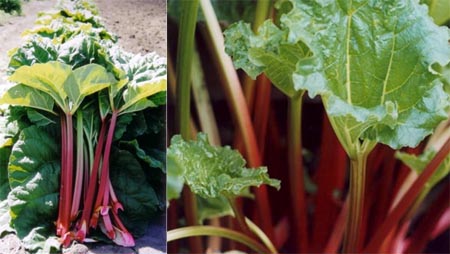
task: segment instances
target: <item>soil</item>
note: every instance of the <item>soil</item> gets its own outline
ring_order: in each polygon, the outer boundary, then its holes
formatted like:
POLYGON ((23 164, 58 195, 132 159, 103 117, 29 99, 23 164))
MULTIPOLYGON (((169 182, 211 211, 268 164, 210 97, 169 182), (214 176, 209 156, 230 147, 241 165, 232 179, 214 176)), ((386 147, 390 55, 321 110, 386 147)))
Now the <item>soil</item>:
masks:
MULTIPOLYGON (((162 56, 166 56, 167 35, 166 0, 95 0, 104 23, 109 30, 118 36, 120 45, 126 50, 130 52, 143 54, 155 51, 162 56)), ((20 45, 22 41, 20 33, 33 27, 38 12, 49 10, 56 4, 57 0, 32 0, 23 4, 23 12, 21 16, 11 16, 0 13, 0 94, 7 88, 6 71, 9 58, 7 54, 9 50, 20 45)), ((153 221, 144 236, 136 240, 136 246, 132 248, 126 248, 105 244, 96 243, 84 245, 80 244, 73 245, 71 249, 63 251, 67 253, 88 253, 92 254, 129 253, 149 254, 166 252, 166 236, 165 217, 161 216, 153 221)), ((0 253, 17 254, 22 254, 26 253, 19 240, 13 233, 0 238, 0 253)))
POLYGON ((162 56, 166 56, 167 43, 166 39, 167 35, 167 29, 166 0, 161 0, 95 0, 99 9, 101 18, 102 16, 106 27, 111 31, 117 34, 119 38, 119 44, 124 48, 134 53, 146 53, 155 51, 162 56))

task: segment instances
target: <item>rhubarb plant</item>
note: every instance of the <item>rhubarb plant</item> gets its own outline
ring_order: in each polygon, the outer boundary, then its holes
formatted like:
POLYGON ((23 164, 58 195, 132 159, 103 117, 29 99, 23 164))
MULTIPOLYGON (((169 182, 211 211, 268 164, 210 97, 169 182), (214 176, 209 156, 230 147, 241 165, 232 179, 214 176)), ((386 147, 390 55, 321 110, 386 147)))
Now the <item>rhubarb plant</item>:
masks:
POLYGON ((114 36, 103 27, 93 5, 86 1, 76 1, 55 12, 43 14, 38 20, 39 27, 28 31, 25 44, 11 51, 11 60, 9 64, 10 81, 16 83, 0 96, 0 103, 10 107, 3 119, 18 127, 13 134, 1 133, 2 163, 0 169, 2 175, 9 174, 1 188, 7 195, 1 206, 10 216, 2 216, 1 221, 12 228, 1 226, 0 234, 13 231, 24 241, 27 250, 49 252, 61 245, 66 248, 71 242, 97 239, 102 230, 111 241, 123 246, 134 246, 134 238, 143 234, 152 215, 164 210, 164 198, 161 193, 165 159, 162 146, 164 110, 159 106, 165 104, 165 59, 153 53, 144 56, 131 54, 116 46, 114 36), (49 149, 35 149, 38 143, 48 144, 49 149), (45 218, 44 223, 35 218, 45 218))
POLYGON ((320 95, 333 129, 351 161, 349 199, 349 209, 344 246, 344 252, 353 253, 361 251, 362 243, 360 238, 361 220, 364 207, 364 199, 367 158, 377 143, 383 143, 395 149, 407 146, 414 147, 427 136, 432 133, 435 127, 446 118, 450 103, 449 96, 443 89, 441 70, 450 62, 449 30, 445 27, 438 27, 427 14, 427 8, 416 1, 300 1, 290 0, 291 9, 281 16, 279 27, 269 21, 265 22, 255 35, 246 24, 240 23, 231 26, 225 33, 227 41, 226 50, 233 58, 236 68, 241 68, 254 78, 263 71, 279 89, 291 96, 304 90, 312 97, 320 95))

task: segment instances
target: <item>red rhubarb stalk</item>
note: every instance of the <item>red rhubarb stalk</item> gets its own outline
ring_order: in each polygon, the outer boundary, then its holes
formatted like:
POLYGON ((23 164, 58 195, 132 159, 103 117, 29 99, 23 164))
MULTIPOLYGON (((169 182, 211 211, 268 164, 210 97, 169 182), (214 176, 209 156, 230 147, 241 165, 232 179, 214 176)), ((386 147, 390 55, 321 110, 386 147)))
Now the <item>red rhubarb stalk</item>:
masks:
POLYGON ((450 138, 448 138, 446 142, 433 159, 427 166, 423 172, 419 176, 402 198, 394 209, 392 210, 383 223, 378 229, 367 246, 364 250, 364 253, 372 253, 377 252, 378 249, 383 243, 384 238, 397 223, 405 214, 414 202, 421 192, 426 183, 435 172, 440 164, 448 155, 450 151, 450 138))
POLYGON ((344 150, 340 144, 330 124, 326 114, 324 114, 322 128, 322 132, 319 164, 316 171, 315 180, 317 184, 317 193, 315 197, 315 207, 313 227, 311 252, 322 252, 325 245, 328 239, 333 232, 330 226, 334 224, 339 214, 341 204, 336 192, 342 192, 345 182, 347 163, 347 156, 344 150))
POLYGON ((73 195, 71 211, 70 216, 71 221, 75 221, 79 210, 83 186, 84 157, 83 144, 83 121, 82 112, 78 110, 77 115, 77 152, 76 167, 75 186, 73 190, 73 195))
POLYGON ((96 215, 93 216, 94 221, 91 220, 91 226, 95 228, 97 226, 97 222, 94 218, 96 216, 98 216, 99 209, 101 209, 102 202, 104 198, 106 192, 108 191, 108 198, 109 196, 109 185, 108 187, 109 179, 109 165, 110 153, 116 124, 119 112, 117 110, 113 110, 111 118, 109 125, 107 137, 104 150, 101 170, 100 175, 101 178, 96 200, 95 205, 95 211, 96 215))
POLYGON ((410 238, 409 245, 406 250, 406 253, 420 253, 425 249, 426 245, 432 238, 433 234, 432 234, 435 229, 439 224, 440 220, 446 213, 450 209, 449 205, 450 205, 448 198, 450 191, 450 184, 447 183, 444 189, 440 193, 438 197, 432 204, 430 208, 426 213, 421 219, 418 226, 415 229, 410 238))
POLYGON ((78 228, 77 238, 82 241, 88 233, 89 229, 88 223, 90 223, 90 218, 92 213, 92 209, 93 205, 95 192, 98 182, 97 180, 98 176, 98 171, 101 161, 101 157, 103 150, 104 144, 107 125, 106 123, 106 119, 102 119, 101 127, 99 135, 98 141, 95 152, 94 159, 90 176, 89 183, 86 200, 85 200, 80 224, 78 228))
POLYGON ((324 253, 332 254, 337 253, 338 249, 341 244, 344 234, 345 225, 348 214, 349 204, 348 198, 347 198, 337 218, 330 236, 323 252, 324 253))
POLYGON ((65 182, 66 176, 66 172, 65 168, 67 156, 66 151, 67 136, 66 132, 67 130, 65 117, 61 115, 61 170, 60 175, 61 178, 59 202, 58 217, 56 225, 57 225, 57 230, 56 234, 59 236, 65 235, 66 231, 64 225, 62 224, 63 220, 62 220, 64 205, 63 207, 66 186, 65 182))

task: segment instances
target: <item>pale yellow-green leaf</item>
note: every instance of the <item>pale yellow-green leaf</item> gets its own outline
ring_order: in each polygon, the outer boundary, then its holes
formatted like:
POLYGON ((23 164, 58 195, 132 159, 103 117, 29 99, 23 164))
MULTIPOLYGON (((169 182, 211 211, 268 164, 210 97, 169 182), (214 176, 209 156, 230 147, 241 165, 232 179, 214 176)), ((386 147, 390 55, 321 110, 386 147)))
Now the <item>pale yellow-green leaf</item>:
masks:
POLYGON ((70 77, 72 73, 71 66, 66 64, 54 61, 43 64, 39 63, 29 66, 23 66, 18 69, 10 76, 9 80, 18 83, 34 88, 49 94, 62 109, 66 109, 69 107, 66 103, 67 93, 63 90, 67 83, 73 82, 73 78, 70 77))
POLYGON ((124 92, 123 96, 124 104, 121 106, 120 111, 125 111, 125 110, 141 100, 159 92, 166 91, 167 87, 167 81, 165 77, 160 77, 162 78, 157 78, 149 81, 145 81, 140 83, 130 84, 124 92))
POLYGON ((12 87, 5 92, 0 99, 0 104, 7 104, 11 105, 20 106, 30 107, 54 113, 53 109, 54 103, 52 97, 45 93, 37 89, 20 84, 19 84, 12 87))

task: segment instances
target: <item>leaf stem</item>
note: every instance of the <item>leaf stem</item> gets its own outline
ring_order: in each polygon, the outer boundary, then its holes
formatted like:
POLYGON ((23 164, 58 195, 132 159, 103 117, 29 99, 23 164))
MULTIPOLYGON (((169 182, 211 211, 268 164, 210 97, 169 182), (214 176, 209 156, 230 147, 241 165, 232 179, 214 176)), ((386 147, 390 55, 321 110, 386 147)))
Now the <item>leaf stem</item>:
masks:
POLYGON ((59 203, 57 225, 57 230, 56 235, 61 236, 66 233, 63 223, 63 216, 65 196, 66 190, 65 192, 66 186, 65 182, 66 176, 66 169, 67 149, 66 145, 67 141, 67 133, 66 121, 65 116, 61 116, 61 121, 60 119, 61 127, 61 159, 60 182, 60 186, 59 203))
POLYGON ((277 250, 276 248, 272 242, 264 232, 252 221, 249 218, 245 217, 245 220, 246 224, 250 229, 264 244, 270 252, 271 253, 275 254, 279 252, 277 250))
POLYGON ((227 196, 227 199, 233 211, 234 217, 235 217, 237 221, 239 226, 243 232, 244 233, 250 237, 254 236, 252 232, 246 223, 244 214, 243 213, 241 208, 237 203, 235 197, 231 197, 227 196))
POLYGON ((218 236, 236 241, 246 245, 258 253, 264 254, 271 253, 263 245, 251 238, 246 235, 239 232, 224 228, 211 226, 190 226, 171 230, 167 232, 167 242, 189 237, 198 236, 218 236))
POLYGON ((294 223, 293 230, 297 236, 297 241, 296 251, 300 253, 304 253, 308 252, 308 225, 307 212, 305 200, 305 193, 304 178, 301 133, 302 100, 304 92, 303 92, 299 96, 290 98, 289 105, 288 148, 289 177, 290 185, 290 190, 292 199, 293 217, 291 223, 294 223))
MULTIPOLYGON (((119 112, 119 111, 113 109, 109 125, 105 146, 103 154, 102 164, 100 176, 100 182, 96 200, 95 205, 95 213, 98 214, 99 210, 104 202, 108 203, 107 200, 109 197, 109 185, 108 187, 109 179, 109 162, 111 149, 114 136, 114 133, 119 112), (107 193, 107 195, 104 194, 107 193)), ((94 219, 93 223, 90 224, 94 227, 96 226, 96 220, 94 219)))
MULTIPOLYGON (((190 139, 190 91, 192 64, 192 60, 194 48, 194 42, 199 0, 194 0, 190 1, 181 1, 181 13, 179 31, 176 70, 176 80, 177 84, 176 97, 177 101, 176 106, 176 119, 178 131, 185 140, 190 139)), ((185 214, 188 225, 197 225, 197 211, 196 206, 197 204, 195 195, 186 187, 184 192, 185 210, 185 214)), ((194 253, 199 253, 203 252, 200 238, 195 238, 190 240, 191 251, 194 253)))
POLYGON ((178 124, 179 132, 184 139, 188 139, 190 135, 189 130, 190 106, 190 98, 191 70, 194 47, 194 42, 197 14, 198 10, 199 0, 193 0, 189 1, 181 1, 181 12, 178 42, 177 63, 176 62, 177 87, 176 119, 178 124))
POLYGON ((83 158, 84 154, 83 147, 84 147, 83 128, 83 115, 81 111, 77 111, 77 148, 76 153, 77 151, 76 165, 75 186, 73 191, 73 195, 71 211, 70 217, 72 221, 76 219, 78 212, 80 204, 82 191, 83 181, 83 170, 84 162, 83 158))
POLYGON ((344 239, 344 243, 343 247, 344 253, 358 253, 360 246, 360 233, 364 203, 364 196, 366 176, 366 169, 367 159, 368 153, 362 152, 357 154, 356 158, 352 158, 351 161, 349 191, 349 211, 347 219, 347 226, 346 233, 344 239))

